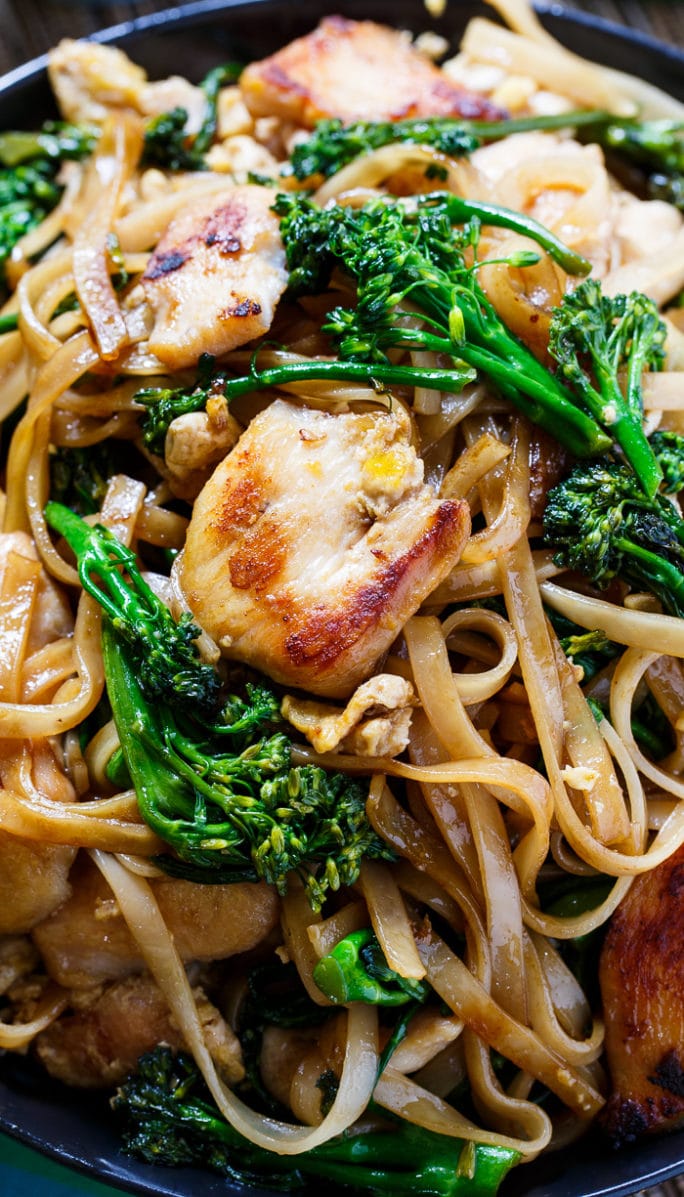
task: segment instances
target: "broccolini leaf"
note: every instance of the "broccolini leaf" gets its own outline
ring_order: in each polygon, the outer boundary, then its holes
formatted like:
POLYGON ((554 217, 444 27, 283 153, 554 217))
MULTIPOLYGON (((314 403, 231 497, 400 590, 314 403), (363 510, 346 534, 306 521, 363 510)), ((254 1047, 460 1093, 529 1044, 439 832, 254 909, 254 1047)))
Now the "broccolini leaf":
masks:
POLYGON ((639 292, 614 296, 603 294, 599 280, 591 278, 585 280, 554 309, 549 331, 549 351, 558 363, 558 375, 577 392, 589 413, 608 431, 620 447, 647 496, 654 496, 662 480, 662 470, 643 430, 642 374, 647 370, 662 369, 666 331, 654 302, 639 292), (625 375, 623 394, 622 371, 625 375))
POLYGON ((431 992, 431 987, 425 982, 404 978, 389 966, 376 937, 370 929, 366 928, 347 935, 326 955, 319 960, 313 971, 314 982, 332 1002, 345 1004, 351 1001, 362 1001, 368 1004, 383 1006, 398 1006, 417 1001, 424 1002, 431 992))

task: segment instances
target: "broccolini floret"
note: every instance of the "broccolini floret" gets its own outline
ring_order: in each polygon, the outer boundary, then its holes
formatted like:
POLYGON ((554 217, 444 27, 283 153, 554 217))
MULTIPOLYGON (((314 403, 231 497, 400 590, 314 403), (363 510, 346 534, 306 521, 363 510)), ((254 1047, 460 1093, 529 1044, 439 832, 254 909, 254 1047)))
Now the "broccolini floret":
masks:
POLYGON ((38 133, 11 131, 0 135, 0 280, 4 275, 4 265, 18 241, 42 222, 59 201, 63 190, 57 178, 61 163, 68 159, 80 159, 92 153, 97 137, 97 131, 87 126, 77 126, 48 121, 38 133))
POLYGON ((231 63, 216 67, 208 73, 199 85, 205 97, 205 110, 200 128, 195 134, 187 132, 188 113, 185 108, 178 106, 151 119, 145 128, 142 161, 143 166, 154 166, 172 171, 201 171, 207 169, 205 156, 214 141, 217 125, 217 110, 218 96, 221 88, 235 82, 239 75, 241 68, 231 63))
POLYGON ((579 139, 599 144, 613 156, 636 165, 645 172, 648 194, 684 209, 684 123, 680 120, 639 120, 635 118, 618 118, 608 112, 588 109, 556 114, 542 114, 495 121, 485 121, 438 117, 412 119, 394 122, 355 122, 345 127, 340 120, 325 120, 318 123, 310 136, 293 148, 289 170, 301 181, 317 176, 329 177, 358 156, 396 142, 427 145, 452 158, 467 156, 484 143, 529 131, 575 130, 579 139))
POLYGON ((124 1140, 125 1151, 148 1162, 170 1166, 193 1165, 217 1171, 237 1184, 265 1185, 286 1191, 302 1191, 309 1177, 348 1191, 399 1197, 494 1197, 506 1173, 520 1158, 520 1154, 507 1148, 470 1144, 467 1153, 463 1141, 434 1133, 404 1121, 388 1121, 387 1129, 355 1128, 298 1157, 281 1156, 253 1145, 225 1122, 201 1083, 193 1062, 185 1055, 174 1056, 170 1049, 162 1046, 140 1060, 137 1072, 122 1085, 112 1102, 114 1110, 125 1119, 124 1140))
POLYGON ((399 142, 430 146, 451 157, 458 158, 469 155, 482 143, 468 123, 451 118, 432 117, 407 119, 395 122, 381 122, 359 121, 345 126, 340 119, 328 119, 319 122, 308 138, 295 144, 290 161, 293 175, 301 181, 316 175, 330 177, 355 158, 389 144, 399 142))
POLYGON ((555 548, 555 562, 565 568, 578 570, 601 588, 617 576, 639 589, 650 591, 660 599, 666 611, 684 617, 684 522, 673 503, 659 493, 649 498, 628 466, 607 459, 596 462, 578 464, 567 478, 550 491, 544 517, 545 540, 555 548))
POLYGON ((146 408, 141 424, 143 440, 146 446, 155 453, 163 457, 166 434, 172 421, 181 415, 204 410, 210 397, 223 393, 226 377, 223 372, 214 371, 214 357, 209 354, 202 354, 199 360, 197 377, 194 383, 184 387, 160 387, 144 388, 134 394, 134 400, 146 408))
MULTIPOLYGON (((416 205, 374 200, 360 209, 338 206, 321 209, 301 195, 278 195, 274 209, 281 217, 281 230, 287 256, 290 295, 318 293, 328 288, 334 268, 339 268, 355 279, 358 303, 355 309, 334 309, 323 328, 339 346, 339 359, 287 364, 259 371, 254 363, 248 376, 227 381, 224 391, 227 400, 261 388, 310 379, 359 379, 376 386, 417 385, 444 391, 458 391, 480 371, 493 380, 500 392, 579 456, 596 455, 611 447, 611 438, 564 387, 504 325, 478 283, 471 259, 476 250, 481 223, 509 228, 536 241, 568 272, 585 275, 591 266, 534 220, 495 205, 466 200, 454 195, 437 193, 420 199, 416 205), (450 365, 433 368, 394 364, 388 355, 390 350, 429 350, 444 356, 450 365), (423 328, 411 327, 400 305, 405 299, 424 316, 423 328)), ((538 259, 534 251, 522 251, 514 260, 519 267, 538 259)))
POLYGON ((553 314, 549 331, 549 351, 558 364, 558 374, 578 395, 588 411, 619 445, 647 495, 653 497, 662 481, 662 471, 643 429, 642 375, 644 371, 662 369, 666 330, 654 302, 639 292, 614 296, 605 295, 598 280, 591 278, 583 281, 573 292, 566 294, 553 314))
POLYGON ((119 737, 144 820, 178 855, 157 857, 159 865, 169 874, 204 883, 264 879, 285 894, 291 874, 299 874, 312 907, 319 911, 329 892, 356 882, 362 858, 392 858, 392 852, 374 832, 365 815, 366 787, 342 774, 328 772, 316 766, 292 766, 290 739, 281 731, 272 729, 272 706, 263 720, 240 713, 234 726, 220 719, 213 727, 203 726, 163 703, 153 704, 146 698, 127 649, 112 629, 105 628, 103 643, 108 692, 119 737))
POLYGON ((649 441, 663 475, 662 492, 666 494, 678 494, 684 487, 684 436, 669 430, 657 430, 650 436, 649 441))
POLYGON ((176 622, 168 608, 146 583, 136 564, 135 553, 120 543, 104 526, 91 527, 70 509, 56 502, 49 502, 44 513, 48 524, 67 540, 77 558, 79 576, 84 589, 95 598, 107 614, 119 638, 128 644, 132 664, 146 695, 182 709, 189 704, 206 717, 215 715, 219 705, 220 681, 215 668, 199 660, 196 644, 200 631, 187 614, 176 622))
POLYGON ((289 874, 299 873, 312 906, 319 910, 329 891, 356 882, 363 857, 392 859, 393 853, 372 828, 365 814, 366 787, 342 774, 291 763, 292 743, 279 726, 279 704, 271 689, 261 684, 247 683, 244 695, 222 699, 220 673, 199 658, 196 641, 200 631, 186 614, 178 622, 141 576, 133 553, 102 526, 91 527, 66 507, 51 501, 45 511, 47 523, 67 540, 77 558, 79 575, 85 590, 99 602, 107 616, 103 632, 103 651, 107 689, 124 759, 115 761, 118 776, 124 763, 134 785, 142 818, 177 853, 157 858, 167 873, 206 883, 264 879, 286 893, 289 874))

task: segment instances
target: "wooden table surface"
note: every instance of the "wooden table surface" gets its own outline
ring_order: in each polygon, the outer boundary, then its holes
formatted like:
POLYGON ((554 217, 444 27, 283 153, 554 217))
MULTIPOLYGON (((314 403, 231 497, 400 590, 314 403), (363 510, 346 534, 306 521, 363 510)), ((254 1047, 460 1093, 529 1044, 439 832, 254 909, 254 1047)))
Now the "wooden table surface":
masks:
MULTIPOLYGON (((173 6, 170 0, 132 0, 128 3, 90 3, 84 0, 0 0, 0 75, 42 53, 64 36, 85 36, 101 28, 173 6)), ((561 7, 581 10, 642 31, 671 45, 684 46, 684 0, 567 0, 561 7)), ((684 1197, 684 1174, 680 1179, 668 1182, 638 1197, 684 1197)), ((305 6, 307 0, 290 0, 305 6)))

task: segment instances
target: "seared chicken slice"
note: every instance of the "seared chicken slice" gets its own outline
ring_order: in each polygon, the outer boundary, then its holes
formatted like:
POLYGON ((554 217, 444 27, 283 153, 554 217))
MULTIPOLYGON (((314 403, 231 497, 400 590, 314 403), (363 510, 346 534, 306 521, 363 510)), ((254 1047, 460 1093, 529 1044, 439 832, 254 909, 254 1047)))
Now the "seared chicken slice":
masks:
POLYGON ((225 192, 194 198, 169 224, 148 264, 142 283, 155 320, 149 343, 150 350, 173 371, 194 365, 203 352, 219 356, 265 333, 272 322, 275 307, 288 282, 278 218, 270 210, 275 193, 264 187, 248 184, 226 188, 225 192))
MULTIPOLYGON (((73 895, 50 917, 34 929, 33 937, 51 977, 67 988, 86 987, 103 981, 122 977, 143 970, 143 960, 108 886, 95 866, 85 858, 77 862, 71 878, 73 895)), ((275 891, 263 883, 238 883, 230 885, 203 885, 176 879, 152 881, 152 887, 164 919, 171 931, 182 959, 202 961, 222 959, 255 947, 273 928, 278 921, 279 905, 275 891)))
POLYGON ((600 979, 606 1026, 605 1048, 614 1089, 601 1118, 616 1143, 632 1140, 643 1133, 668 1129, 684 1118, 684 888, 684 845, 671 858, 651 872, 637 878, 610 922, 600 961, 600 979))
POLYGON ((281 683, 334 697, 344 697, 371 672, 410 615, 458 561, 470 527, 467 503, 440 500, 423 481, 423 465, 410 442, 410 424, 403 410, 333 414, 277 400, 253 420, 235 448, 217 468, 195 503, 177 578, 191 612, 227 656, 247 662, 281 683))
POLYGON ((247 67, 239 80, 245 103, 254 116, 276 116, 309 127, 324 118, 337 117, 347 123, 357 120, 390 120, 426 116, 460 116, 474 118, 496 119, 503 114, 481 96, 475 95, 454 84, 426 57, 414 49, 407 38, 399 32, 369 21, 358 22, 339 16, 332 16, 324 19, 313 33, 294 41, 270 57, 247 67))
MULTIPOLYGON (((178 1050, 186 1047, 182 1036, 176 1027, 164 996, 148 973, 111 984, 101 994, 95 989, 90 1002, 79 998, 79 1010, 60 1019, 37 1037, 36 1044, 38 1057, 51 1075, 70 1085, 85 1088, 111 1086, 121 1081, 136 1068, 139 1057, 163 1042, 178 1050)), ((240 1045, 235 1035, 201 990, 194 990, 207 1046, 228 1083, 236 1083, 244 1077, 240 1045)))

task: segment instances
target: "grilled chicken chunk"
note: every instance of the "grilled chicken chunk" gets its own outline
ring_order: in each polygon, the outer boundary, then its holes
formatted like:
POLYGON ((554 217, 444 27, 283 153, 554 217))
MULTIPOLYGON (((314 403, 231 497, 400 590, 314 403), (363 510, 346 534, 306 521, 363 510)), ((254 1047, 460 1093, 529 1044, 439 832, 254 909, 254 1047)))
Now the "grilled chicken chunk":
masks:
MULTIPOLYGON (((134 1070, 141 1055, 163 1042, 176 1049, 186 1048, 183 1038, 174 1023, 165 998, 148 973, 113 983, 102 992, 94 991, 90 1002, 81 998, 82 1008, 60 1019, 39 1035, 36 1041, 37 1055, 49 1073, 69 1085, 84 1088, 111 1086, 121 1081, 134 1070)), ((244 1077, 240 1045, 235 1035, 200 989, 195 994, 207 1046, 228 1083, 235 1083, 244 1077)))
POLYGON ((277 400, 253 420, 233 451, 218 467, 196 501, 179 570, 179 582, 192 613, 228 656, 247 662, 282 683, 333 697, 345 697, 373 668, 411 614, 457 562, 470 529, 466 503, 439 500, 423 480, 423 465, 411 444, 409 419, 402 410, 333 414, 277 400))
POLYGON ((265 333, 272 322, 274 309, 287 284, 284 250, 280 239, 279 222, 270 209, 275 194, 263 186, 245 185, 228 187, 223 193, 194 198, 170 223, 149 262, 141 281, 154 316, 154 326, 148 346, 172 371, 194 365, 203 352, 219 356, 265 333))
POLYGON ((684 1118, 684 953, 684 845, 672 857, 650 873, 638 877, 612 919, 600 959, 600 979, 606 1023, 605 1047, 614 1090, 601 1117, 607 1130, 618 1143, 631 1140, 644 1133, 668 1129, 684 1118))
POLYGON ((195 134, 200 128, 206 107, 206 100, 202 91, 180 75, 150 83, 143 68, 131 61, 124 52, 115 47, 65 38, 49 53, 48 60, 48 74, 62 114, 66 119, 76 122, 103 122, 111 112, 124 110, 152 118, 177 107, 183 107, 188 115, 185 131, 195 134))
POLYGON ((425 116, 461 116, 471 118, 497 119, 503 114, 482 97, 471 93, 454 84, 428 59, 413 48, 407 38, 400 33, 370 21, 357 22, 340 16, 332 16, 324 19, 313 33, 294 41, 270 57, 248 66, 241 77, 240 84, 246 105, 254 116, 276 116, 310 128, 323 118, 337 117, 347 123, 357 120, 393 120, 425 116))
MULTIPOLYGON (((49 975, 67 988, 86 987, 107 980, 120 978, 143 969, 143 960, 105 880, 87 858, 78 860, 71 878, 73 895, 50 917, 34 929, 33 938, 42 956, 49 975)), ((183 960, 206 961, 225 958, 254 948, 272 929, 278 920, 279 904, 274 890, 264 884, 201 885, 181 880, 166 879, 151 882, 154 893, 165 921, 173 934, 176 946, 183 960)))

